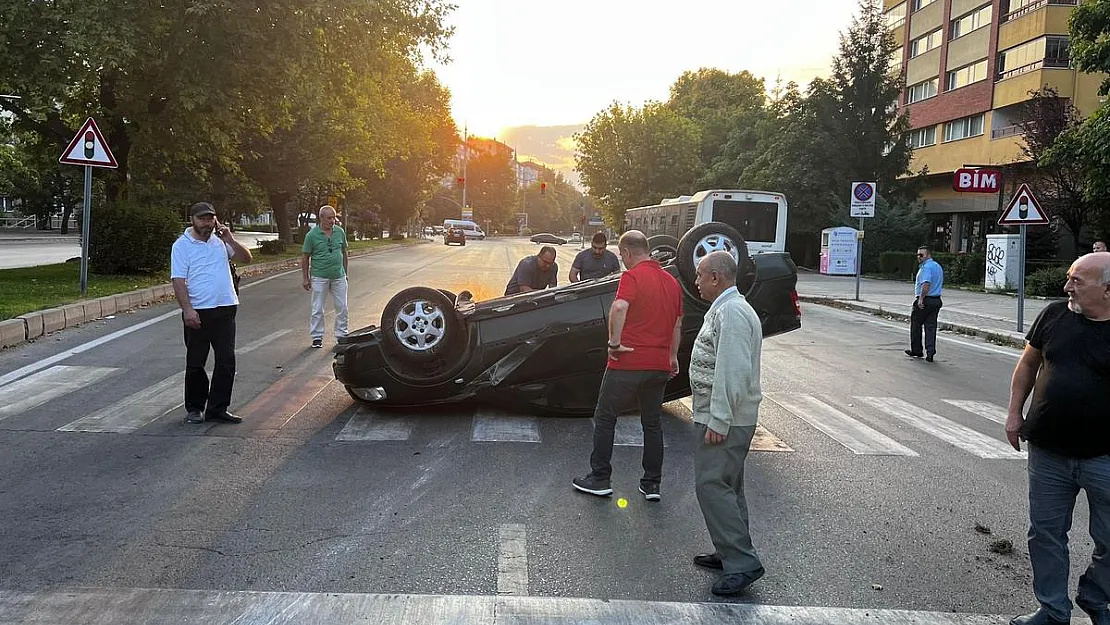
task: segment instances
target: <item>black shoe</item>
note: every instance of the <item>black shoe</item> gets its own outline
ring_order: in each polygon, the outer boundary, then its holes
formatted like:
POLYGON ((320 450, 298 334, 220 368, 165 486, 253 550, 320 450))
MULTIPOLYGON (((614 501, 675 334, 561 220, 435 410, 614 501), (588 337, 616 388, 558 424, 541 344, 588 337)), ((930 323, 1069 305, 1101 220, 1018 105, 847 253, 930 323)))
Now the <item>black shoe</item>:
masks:
POLYGON ((237 424, 242 423, 243 419, 241 417, 225 411, 217 414, 211 414, 207 416, 208 420, 224 422, 224 423, 237 424))
POLYGON ((925 361, 928 362, 934 362, 934 358, 933 354, 928 354, 927 356, 926 354, 925 361))
POLYGON ((916 358, 921 358, 922 354, 918 353, 914 353, 912 350, 908 349, 904 350, 905 354, 911 357, 916 358))
POLYGON ((572 480, 573 487, 579 491, 602 497, 611 495, 613 492, 608 479, 603 480, 596 478, 592 475, 588 475, 583 477, 577 477, 572 480))
POLYGON ((312 340, 311 347, 314 348, 322 348, 323 343, 321 338, 315 338, 312 340))
POLYGON ((1093 625, 1110 625, 1110 609, 1105 605, 1100 608, 1093 607, 1085 605, 1077 600, 1075 604, 1088 615, 1093 625))
POLYGON ((703 553, 701 554, 697 554, 693 559, 694 564, 700 566, 707 568, 720 570, 723 569, 723 564, 718 553, 703 553))
POLYGON ((764 575, 765 570, 761 567, 753 571, 723 575, 711 588, 711 592, 716 595, 735 595, 743 593, 753 583, 759 579, 764 575))
POLYGON ((1010 625, 1070 625, 1070 620, 1061 621, 1051 617, 1046 609, 1040 608, 1035 612, 1015 617, 1009 621, 1010 625))
POLYGON ((205 418, 201 411, 196 410, 188 411, 188 412, 184 420, 186 424, 199 424, 204 422, 205 418))
POLYGON ((640 484, 639 490, 644 496, 645 500, 657 502, 661 500, 660 490, 658 484, 652 484, 648 485, 640 484))

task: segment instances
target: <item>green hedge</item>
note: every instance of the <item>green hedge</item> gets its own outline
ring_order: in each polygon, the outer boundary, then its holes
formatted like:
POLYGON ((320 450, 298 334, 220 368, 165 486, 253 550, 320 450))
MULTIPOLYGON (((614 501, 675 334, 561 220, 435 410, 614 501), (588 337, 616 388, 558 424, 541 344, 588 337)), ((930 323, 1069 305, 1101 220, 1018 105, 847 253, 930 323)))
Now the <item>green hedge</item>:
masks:
POLYGON ((1047 267, 1036 271, 1027 275, 1025 281, 1025 290, 1027 295, 1047 297, 1061 297, 1065 295, 1063 290, 1067 277, 1068 267, 1047 267))
POLYGON ((284 253, 286 250, 286 243, 280 239, 274 239, 270 240, 263 240, 259 242, 260 252, 265 255, 275 255, 284 253))
MULTIPOLYGON (((960 254, 948 253, 937 253, 932 256, 942 267, 946 284, 983 284, 985 269, 985 255, 981 253, 960 254)), ((888 251, 880 254, 880 270, 882 274, 908 279, 914 279, 918 266, 916 252, 898 251, 888 251)))
POLYGON ((175 240, 183 231, 177 212, 170 208, 126 203, 116 203, 97 207, 93 212, 90 224, 89 251, 90 270, 94 273, 115 275, 124 274, 154 273, 168 268, 171 248, 175 240))

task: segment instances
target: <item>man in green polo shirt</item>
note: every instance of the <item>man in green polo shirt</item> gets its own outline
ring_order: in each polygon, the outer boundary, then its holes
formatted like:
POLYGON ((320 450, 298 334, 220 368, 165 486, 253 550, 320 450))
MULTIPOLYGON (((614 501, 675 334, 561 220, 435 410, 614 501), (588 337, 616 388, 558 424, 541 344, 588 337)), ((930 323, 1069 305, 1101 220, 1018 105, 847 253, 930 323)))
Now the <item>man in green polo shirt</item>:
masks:
POLYGON ((337 224, 336 210, 328 204, 318 210, 318 224, 306 234, 302 251, 301 265, 304 289, 312 293, 310 330, 313 348, 322 348, 324 332, 324 307, 327 294, 331 294, 336 315, 334 332, 336 337, 346 336, 348 329, 347 283, 348 247, 344 230, 337 224))

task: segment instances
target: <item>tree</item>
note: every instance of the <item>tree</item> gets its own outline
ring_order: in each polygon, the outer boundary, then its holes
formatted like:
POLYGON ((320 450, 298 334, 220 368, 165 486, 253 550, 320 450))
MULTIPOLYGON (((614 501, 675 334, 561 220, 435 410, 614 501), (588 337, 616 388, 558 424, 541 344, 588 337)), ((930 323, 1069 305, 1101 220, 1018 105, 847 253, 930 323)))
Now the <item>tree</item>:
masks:
POLYGON ((686 72, 672 84, 667 106, 683 117, 696 123, 701 133, 701 145, 700 154, 702 171, 696 184, 697 189, 714 188, 729 188, 736 185, 744 166, 751 161, 758 139, 754 128, 765 114, 766 92, 764 81, 745 71, 733 74, 717 69, 702 68, 694 72, 686 72))
POLYGON ((1060 97, 1054 88, 1047 86, 1039 90, 1030 92, 1030 99, 1020 106, 1017 125, 1024 132, 1022 153, 1036 165, 1035 175, 1038 200, 1049 216, 1059 218, 1069 229, 1076 250, 1080 249, 1080 237, 1097 208, 1086 199, 1083 188, 1084 173, 1080 161, 1072 158, 1060 158, 1060 153, 1070 149, 1067 136, 1059 145, 1055 154, 1051 151, 1062 135, 1079 128, 1080 118, 1077 110, 1069 99, 1060 97))
POLYGON ((471 150, 467 168, 467 202, 472 208, 475 220, 481 223, 490 222, 501 230, 511 223, 516 223, 512 215, 518 205, 516 192, 517 180, 510 152, 498 149, 471 150))
POLYGON ((626 209, 656 203, 665 197, 690 193, 700 172, 700 133, 695 123, 659 103, 649 102, 639 109, 614 103, 607 109, 595 115, 581 132, 575 135, 579 150, 576 168, 589 192, 603 211, 608 224, 619 229, 626 209))

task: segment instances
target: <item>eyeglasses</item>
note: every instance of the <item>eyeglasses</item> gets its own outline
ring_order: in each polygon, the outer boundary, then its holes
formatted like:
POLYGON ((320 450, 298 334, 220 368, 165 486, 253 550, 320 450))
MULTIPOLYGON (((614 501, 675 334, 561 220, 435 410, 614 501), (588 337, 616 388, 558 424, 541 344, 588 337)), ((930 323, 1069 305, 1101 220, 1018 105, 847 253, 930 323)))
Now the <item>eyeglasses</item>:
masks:
POLYGON ((920 258, 924 257, 924 254, 918 252, 917 257, 920 258))

